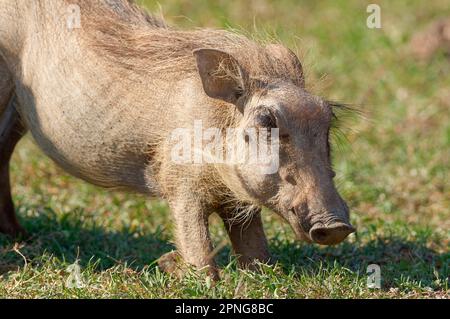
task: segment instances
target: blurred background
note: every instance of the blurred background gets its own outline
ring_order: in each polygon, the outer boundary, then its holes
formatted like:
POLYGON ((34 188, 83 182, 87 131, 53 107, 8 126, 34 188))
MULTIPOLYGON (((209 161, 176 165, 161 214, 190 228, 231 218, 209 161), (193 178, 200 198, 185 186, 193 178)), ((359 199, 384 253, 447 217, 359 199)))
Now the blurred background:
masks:
MULTIPOLYGON (((345 297, 448 297, 450 218, 449 156, 450 152, 450 55, 445 43, 428 42, 441 29, 429 25, 450 16, 449 0, 409 1, 375 1, 381 8, 381 29, 367 28, 367 6, 373 1, 230 0, 198 1, 186 0, 144 1, 138 3, 163 16, 169 24, 185 28, 209 27, 237 29, 260 38, 277 38, 300 54, 307 76, 307 86, 314 92, 326 98, 358 107, 364 115, 349 120, 343 128, 346 137, 337 139, 333 154, 338 186, 352 210, 352 221, 359 233, 338 247, 324 248, 295 242, 291 230, 270 212, 265 212, 264 220, 272 251, 280 264, 258 275, 238 272, 230 261, 228 246, 218 254, 224 273, 224 282, 214 288, 206 287, 189 278, 179 283, 160 274, 154 266, 155 259, 172 249, 171 223, 165 202, 132 195, 111 193, 86 184, 68 176, 42 155, 28 136, 18 147, 12 163, 14 197, 22 224, 34 236, 32 241, 20 247, 20 252, 28 259, 29 267, 23 270, 23 258, 14 251, 14 243, 2 238, 0 242, 3 254, 0 263, 0 294, 33 296, 104 297, 130 296, 139 297, 345 297), (64 289, 58 274, 78 258, 88 279, 103 288, 75 291, 64 289), (366 267, 373 262, 382 268, 382 289, 372 290, 366 288, 366 267), (419 53, 429 46, 430 54, 419 53)), ((226 237, 219 221, 211 220, 215 243, 221 243, 226 237)))

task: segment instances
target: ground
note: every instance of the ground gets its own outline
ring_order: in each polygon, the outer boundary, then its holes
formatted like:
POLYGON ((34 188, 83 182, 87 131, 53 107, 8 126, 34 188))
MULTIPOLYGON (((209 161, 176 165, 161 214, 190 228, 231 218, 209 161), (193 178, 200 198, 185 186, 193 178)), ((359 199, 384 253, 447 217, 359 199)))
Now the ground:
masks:
POLYGON ((425 298, 432 297, 449 298, 450 187, 448 182, 450 145, 450 59, 441 51, 428 63, 418 62, 411 56, 408 43, 412 35, 433 20, 450 14, 448 0, 412 1, 377 1, 381 8, 382 29, 369 29, 366 25, 368 1, 306 1, 288 0, 216 1, 166 0, 160 5, 154 1, 139 1, 154 11, 162 11, 169 22, 186 28, 202 26, 240 29, 264 37, 276 37, 301 52, 309 88, 330 99, 349 103, 362 108, 363 116, 359 119, 351 119, 345 130, 346 139, 335 139, 334 159, 339 188, 352 210, 352 222, 359 232, 341 245, 327 248, 296 242, 289 227, 268 211, 263 214, 272 253, 279 261, 273 266, 264 266, 261 273, 239 271, 230 257, 224 231, 216 217, 212 221, 213 238, 218 245, 226 243, 217 256, 222 270, 222 280, 215 285, 193 272, 181 281, 160 272, 155 263, 158 257, 174 248, 168 209, 164 202, 137 196, 104 191, 68 176, 43 155, 28 136, 18 147, 12 162, 13 191, 20 221, 32 236, 28 242, 13 242, 5 237, 0 237, 0 297, 13 298, 108 298, 350 298, 425 298), (378 264, 381 270, 381 289, 367 288, 368 264, 378 264), (78 262, 83 288, 70 288, 67 284, 71 272, 68 267, 78 262))

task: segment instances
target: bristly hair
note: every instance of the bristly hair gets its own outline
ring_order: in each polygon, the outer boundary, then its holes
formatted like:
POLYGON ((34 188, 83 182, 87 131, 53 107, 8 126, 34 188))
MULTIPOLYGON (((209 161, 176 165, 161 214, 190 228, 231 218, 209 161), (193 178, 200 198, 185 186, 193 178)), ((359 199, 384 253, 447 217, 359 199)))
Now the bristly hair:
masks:
POLYGON ((266 77, 282 79, 303 76, 299 74, 293 74, 291 64, 273 56, 265 49, 265 44, 249 38, 234 31, 207 29, 198 29, 186 31, 168 27, 162 18, 155 17, 136 5, 133 0, 72 0, 69 2, 78 4, 82 10, 83 22, 83 32, 79 34, 99 56, 112 62, 113 65, 139 72, 158 75, 169 73, 182 77, 188 76, 197 72, 197 68, 193 54, 194 50, 202 48, 217 49, 231 54, 246 69, 250 76, 257 78, 266 77))
POLYGON ((364 115, 360 107, 350 105, 334 101, 327 101, 327 104, 331 107, 333 116, 332 122, 330 130, 330 136, 332 145, 340 150, 350 143, 347 135, 353 132, 353 124, 364 116, 364 115))

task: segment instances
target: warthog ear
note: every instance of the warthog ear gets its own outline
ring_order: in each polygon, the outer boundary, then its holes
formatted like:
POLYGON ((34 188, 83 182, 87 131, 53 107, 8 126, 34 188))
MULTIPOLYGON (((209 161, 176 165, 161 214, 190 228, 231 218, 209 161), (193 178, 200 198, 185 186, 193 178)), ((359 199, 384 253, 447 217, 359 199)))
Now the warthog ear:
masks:
POLYGON ((226 52, 212 49, 200 49, 193 52, 196 59, 199 72, 205 92, 209 97, 222 100, 230 103, 237 104, 239 98, 245 94, 246 86, 248 82, 248 75, 243 69, 235 58, 226 52))
POLYGON ((286 47, 280 44, 270 44, 266 46, 267 52, 273 57, 280 61, 287 66, 288 69, 286 70, 289 74, 290 77, 294 82, 296 84, 303 88, 305 87, 305 81, 303 69, 302 65, 298 57, 293 51, 286 47))

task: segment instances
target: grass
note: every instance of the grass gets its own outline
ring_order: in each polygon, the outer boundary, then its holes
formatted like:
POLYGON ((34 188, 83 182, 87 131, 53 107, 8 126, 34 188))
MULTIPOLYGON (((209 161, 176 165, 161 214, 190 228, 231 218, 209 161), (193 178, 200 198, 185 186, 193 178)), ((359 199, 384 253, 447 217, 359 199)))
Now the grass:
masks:
MULTIPOLYGON (((215 1, 166 0, 161 7, 168 22, 185 27, 232 27, 280 38, 287 44, 302 51, 309 86, 330 99, 361 105, 368 120, 349 123, 348 141, 335 150, 334 157, 340 189, 352 209, 352 223, 358 227, 358 234, 339 246, 327 248, 296 242, 289 228, 270 212, 263 214, 272 252, 279 262, 274 266, 265 266, 261 274, 238 270, 226 247, 217 257, 222 268, 222 281, 214 285, 192 272, 182 280, 176 280, 160 272, 154 261, 161 255, 173 249, 169 214, 166 203, 133 195, 110 193, 69 177, 44 157, 28 137, 19 145, 12 161, 14 196, 20 221, 33 236, 30 241, 15 243, 0 236, 0 297, 13 298, 317 298, 449 298, 450 232, 449 189, 450 119, 450 61, 441 51, 428 65, 417 62, 410 55, 407 44, 412 34, 433 19, 450 14, 447 0, 401 2, 381 1, 383 29, 373 30, 366 28, 366 3, 362 1, 299 1, 295 0, 215 1), (78 260, 85 288, 66 288, 67 267, 78 260), (382 289, 368 289, 366 268, 370 263, 381 266, 382 289)), ((216 244, 224 240, 225 234, 217 218, 212 218, 212 233, 216 244)), ((152 1, 140 1, 153 10, 159 10, 159 5, 152 1)))

